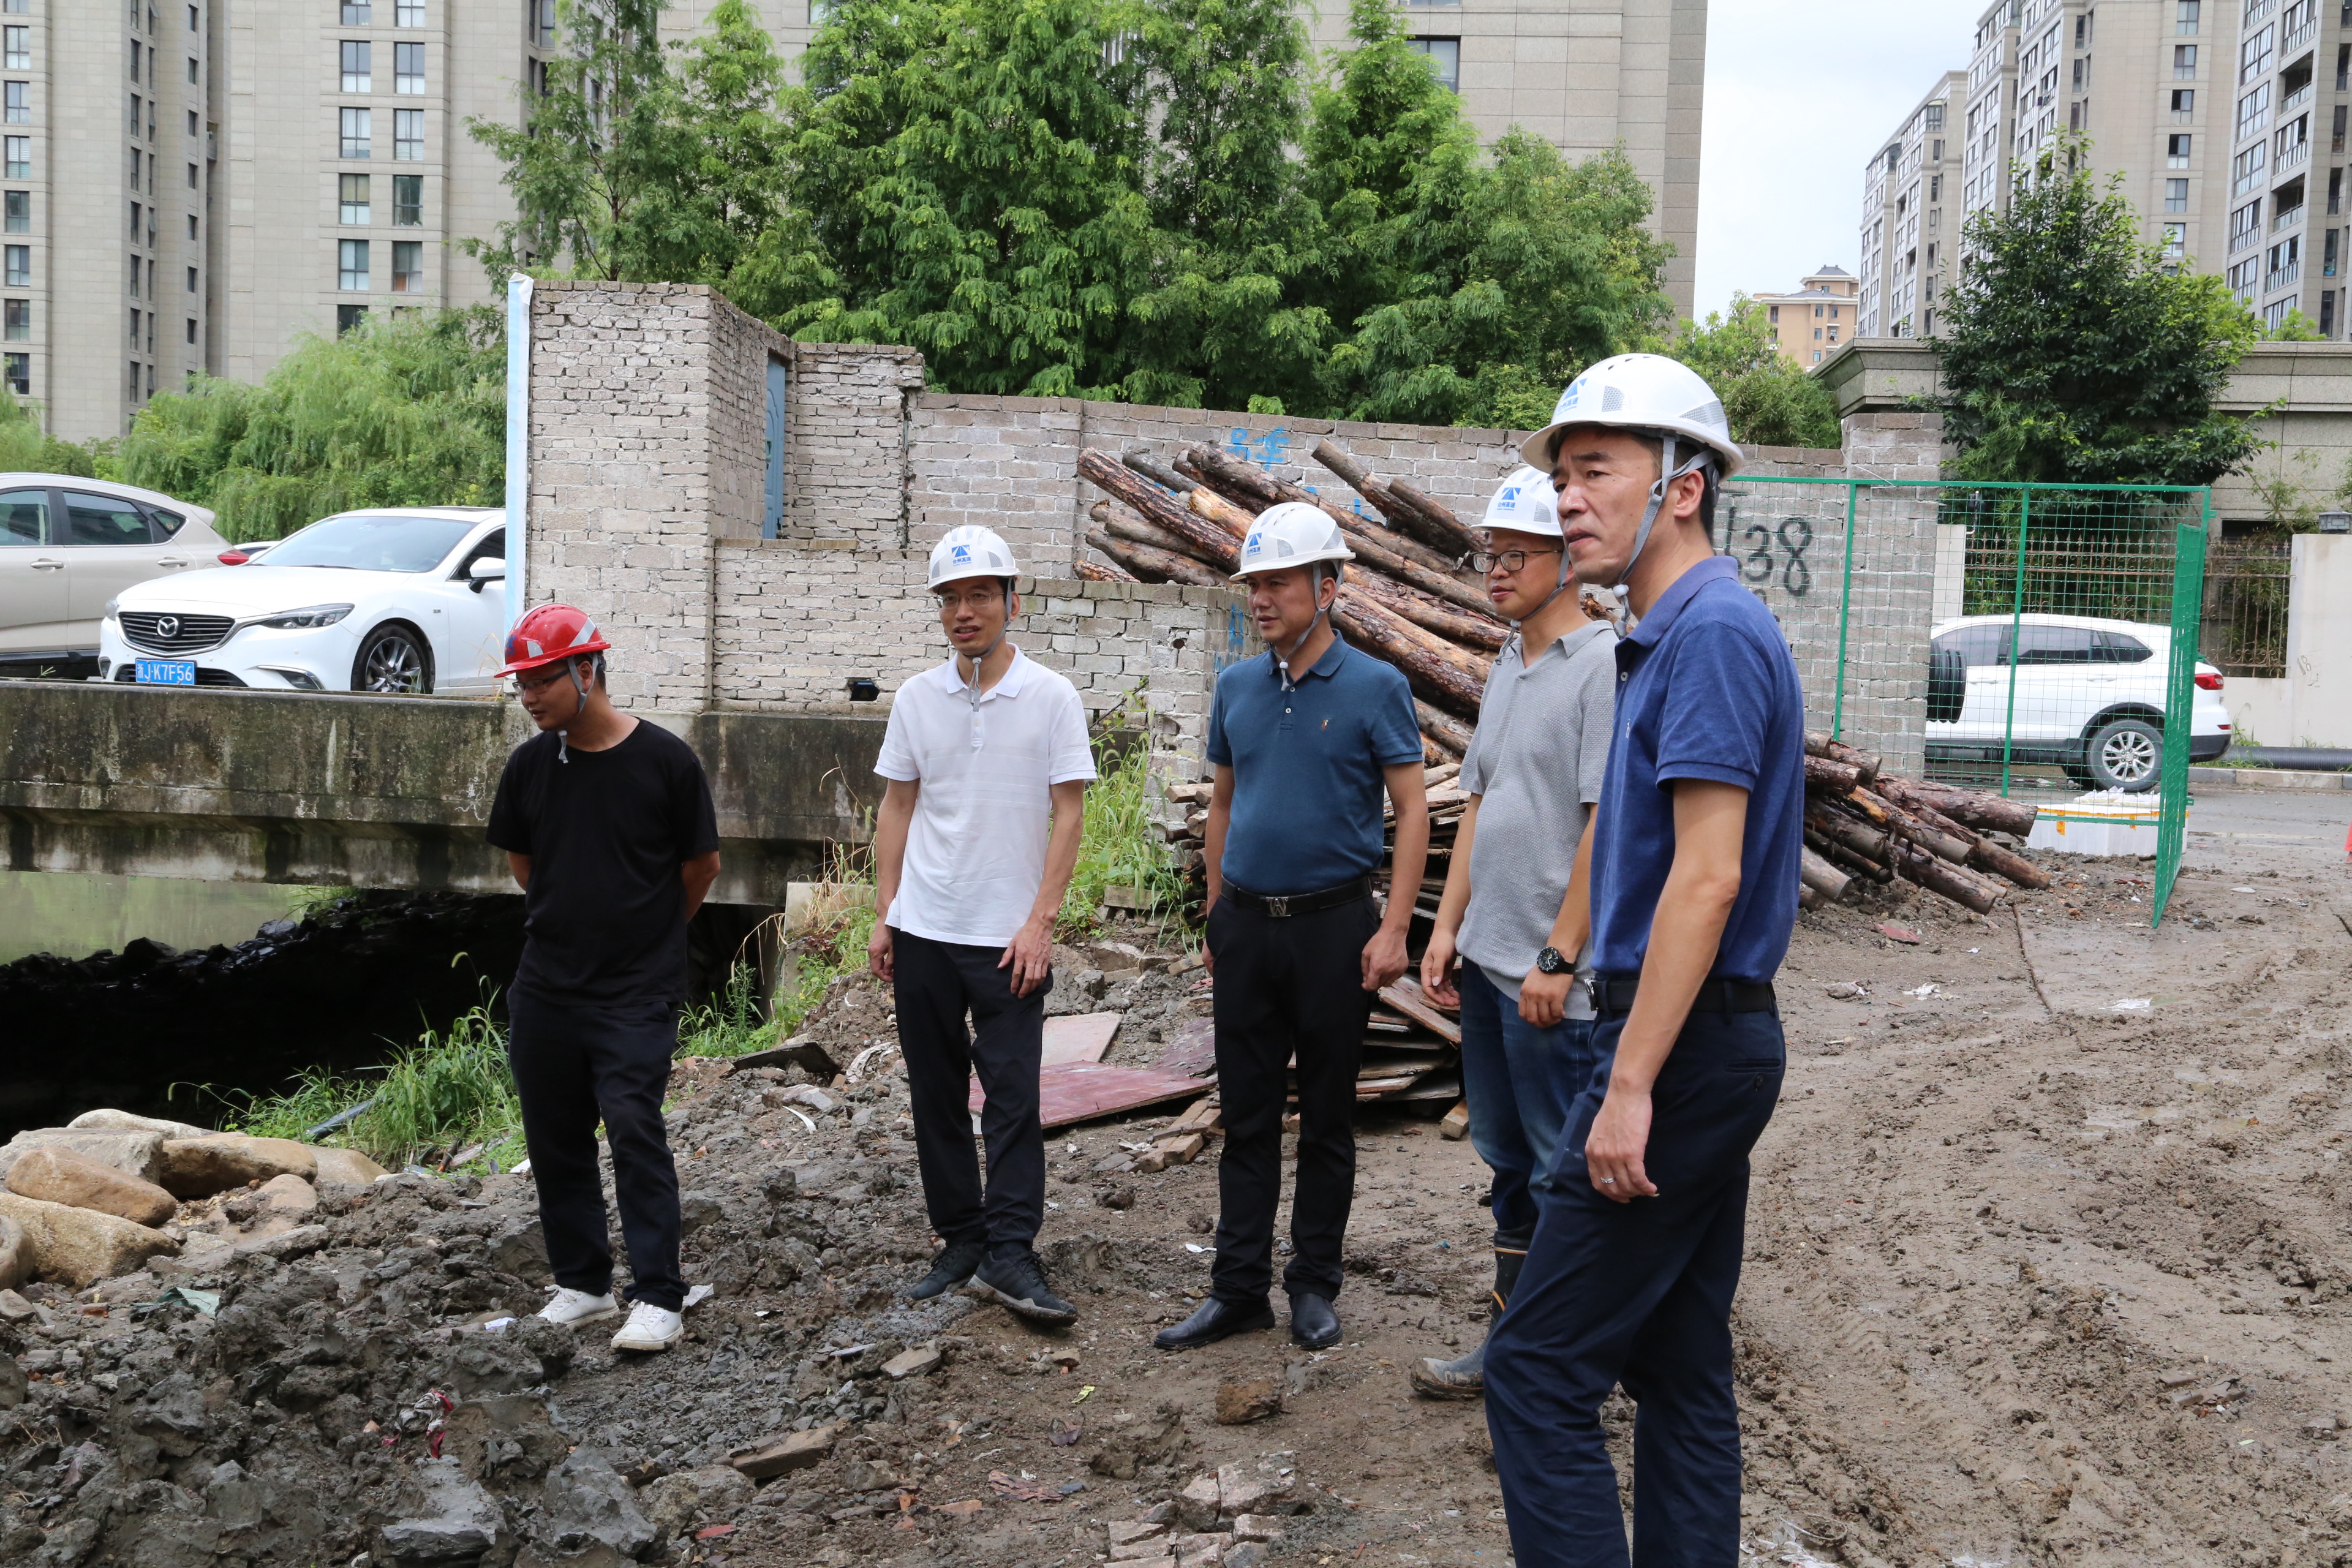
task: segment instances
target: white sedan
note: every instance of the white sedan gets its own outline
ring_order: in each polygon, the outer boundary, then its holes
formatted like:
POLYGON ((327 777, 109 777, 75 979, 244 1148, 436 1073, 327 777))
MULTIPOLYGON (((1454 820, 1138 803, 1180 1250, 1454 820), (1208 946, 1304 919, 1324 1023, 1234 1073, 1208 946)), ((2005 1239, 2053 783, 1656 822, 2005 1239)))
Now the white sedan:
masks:
POLYGON ((502 508, 373 508, 329 517, 286 538, 253 563, 214 567, 128 588, 107 605, 100 631, 100 679, 127 683, 416 694, 489 689, 502 660, 506 531, 502 508))

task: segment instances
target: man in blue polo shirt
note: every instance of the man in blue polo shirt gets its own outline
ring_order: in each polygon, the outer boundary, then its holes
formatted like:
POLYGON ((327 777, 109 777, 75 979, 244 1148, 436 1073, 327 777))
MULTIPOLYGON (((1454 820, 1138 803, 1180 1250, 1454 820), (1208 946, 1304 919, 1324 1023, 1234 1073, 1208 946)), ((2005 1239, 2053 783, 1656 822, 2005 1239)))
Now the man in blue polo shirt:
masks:
POLYGON ((1341 1338, 1334 1306, 1353 1187, 1355 1087, 1372 994, 1406 971, 1405 937, 1429 840, 1421 739, 1405 677, 1339 639, 1328 622, 1344 562, 1353 558, 1331 517, 1308 503, 1282 503, 1258 517, 1244 543, 1239 569, 1267 656, 1228 668, 1217 680, 1206 752, 1215 771, 1207 831, 1208 952, 1213 967, 1216 1050, 1225 1142, 1219 1170, 1221 1205, 1210 1300, 1184 1321, 1156 1336, 1160 1349, 1189 1349, 1274 1323, 1269 1302, 1289 1062, 1296 1057, 1300 1129, 1291 1233, 1294 1255, 1284 1271, 1294 1342, 1323 1349, 1341 1338), (1398 819, 1392 892, 1384 916, 1373 901, 1371 877, 1382 859, 1384 789, 1398 819))
POLYGON ((1623 355, 1594 364, 1563 393, 1552 423, 1522 447, 1528 461, 1551 472, 1568 548, 1579 580, 1626 588, 1639 626, 1619 647, 1615 733, 1602 790, 1591 866, 1596 1074, 1570 1114, 1528 1258, 1487 1350, 1488 1415, 1517 1560, 1522 1568, 1621 1568, 1629 1562, 1617 1481, 1597 1412, 1617 1384, 1636 1401, 1634 1552, 1643 1564, 1732 1565, 1739 1556, 1740 1457, 1728 1319, 1742 1258, 1749 1153, 1776 1106, 1786 1059, 1772 984, 1795 919, 1802 810, 1802 701, 1793 660, 1775 620, 1711 544, 1716 487, 1742 462, 1713 391, 1685 366, 1652 355, 1623 355))

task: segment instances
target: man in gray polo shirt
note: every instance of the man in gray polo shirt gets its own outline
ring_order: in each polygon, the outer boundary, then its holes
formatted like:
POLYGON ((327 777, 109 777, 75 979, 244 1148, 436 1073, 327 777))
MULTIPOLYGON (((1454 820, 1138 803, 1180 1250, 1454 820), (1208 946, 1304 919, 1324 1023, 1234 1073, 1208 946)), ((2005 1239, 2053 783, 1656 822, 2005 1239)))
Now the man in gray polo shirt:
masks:
MULTIPOLYGON (((1487 551, 1475 556, 1497 610, 1519 627, 1494 664, 1460 783, 1470 795, 1422 973, 1427 992, 1461 1008, 1463 1068, 1473 1145, 1491 1170, 1496 1261, 1493 1314, 1499 1317, 1525 1257, 1569 1109, 1593 1072, 1594 1006, 1578 972, 1589 931, 1590 807, 1599 800, 1612 730, 1616 637, 1608 623, 1585 616, 1564 552, 1553 488, 1538 470, 1523 467, 1497 492, 1486 510, 1487 551)), ((1428 1398, 1477 1398, 1484 1391, 1484 1344, 1452 1362, 1423 1357, 1409 1374, 1415 1392, 1428 1398)))

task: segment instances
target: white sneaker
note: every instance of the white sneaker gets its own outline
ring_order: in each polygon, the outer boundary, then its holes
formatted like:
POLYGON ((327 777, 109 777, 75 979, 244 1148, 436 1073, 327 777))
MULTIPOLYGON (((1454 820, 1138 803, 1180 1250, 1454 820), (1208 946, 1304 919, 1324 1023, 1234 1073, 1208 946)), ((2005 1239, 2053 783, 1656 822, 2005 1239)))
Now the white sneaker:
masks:
POLYGON ((557 1286, 550 1301, 537 1315, 552 1322, 577 1323, 598 1321, 616 1315, 619 1309, 615 1300, 610 1293, 593 1294, 557 1286))
POLYGON ((627 1321, 610 1342, 615 1351, 651 1352, 666 1351, 678 1342, 684 1334, 682 1314, 640 1301, 633 1305, 627 1321))

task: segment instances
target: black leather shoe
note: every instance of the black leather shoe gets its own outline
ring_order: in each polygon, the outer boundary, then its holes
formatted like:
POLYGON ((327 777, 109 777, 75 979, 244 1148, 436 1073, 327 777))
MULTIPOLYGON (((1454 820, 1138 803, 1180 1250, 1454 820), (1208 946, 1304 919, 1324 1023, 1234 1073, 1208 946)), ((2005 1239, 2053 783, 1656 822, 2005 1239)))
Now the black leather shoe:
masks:
POLYGON ((948 1243, 936 1258, 931 1270, 919 1280, 906 1289, 903 1294, 909 1300, 928 1300, 961 1287, 970 1280, 985 1255, 985 1247, 979 1242, 948 1243))
POLYGON ((1342 1336, 1342 1329, 1331 1302, 1320 1296, 1301 1293, 1291 1295, 1291 1321, 1290 1336, 1294 1342, 1308 1349, 1324 1349, 1339 1342, 1342 1336))
POLYGON ((1229 1302, 1212 1297, 1181 1323, 1161 1331, 1154 1337, 1154 1347, 1163 1350, 1182 1350, 1203 1347, 1239 1333, 1267 1330, 1275 1324, 1270 1306, 1263 1301, 1246 1305, 1229 1302))

